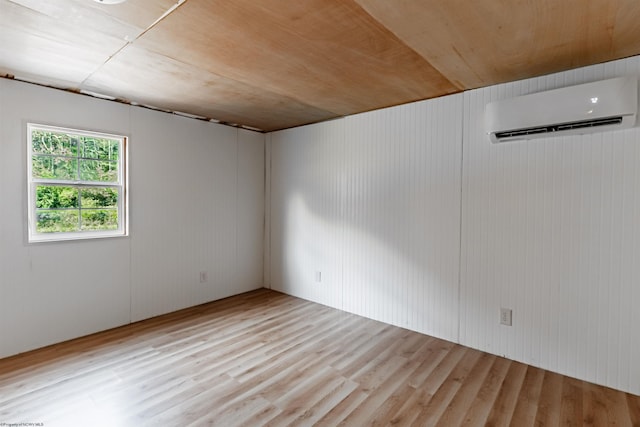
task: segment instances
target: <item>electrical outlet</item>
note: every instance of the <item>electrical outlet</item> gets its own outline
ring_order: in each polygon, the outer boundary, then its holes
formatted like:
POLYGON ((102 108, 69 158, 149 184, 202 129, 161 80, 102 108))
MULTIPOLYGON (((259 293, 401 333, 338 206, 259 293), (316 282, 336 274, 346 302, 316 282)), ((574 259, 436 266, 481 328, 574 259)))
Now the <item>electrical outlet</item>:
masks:
POLYGON ((321 271, 316 271, 314 276, 315 278, 315 282, 320 283, 322 278, 321 275, 321 271))
POLYGON ((206 283, 208 280, 208 273, 205 271, 201 271, 200 274, 200 283, 206 283))
POLYGON ((500 311, 500 324, 508 326, 512 326, 512 310, 507 308, 501 308, 500 311))

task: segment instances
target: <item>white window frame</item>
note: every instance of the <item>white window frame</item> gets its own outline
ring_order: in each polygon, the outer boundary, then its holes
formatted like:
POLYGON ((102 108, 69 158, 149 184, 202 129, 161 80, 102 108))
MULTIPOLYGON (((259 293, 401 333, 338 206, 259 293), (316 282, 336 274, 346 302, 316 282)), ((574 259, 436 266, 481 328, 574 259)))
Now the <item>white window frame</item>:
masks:
MULTIPOLYGON (((120 237, 128 236, 128 150, 128 137, 121 135, 91 131, 32 123, 27 123, 27 161, 28 239, 29 243, 120 237), (32 176, 33 144, 32 134, 33 130, 40 130, 65 133, 82 136, 114 139, 120 141, 118 165, 118 178, 117 183, 75 180, 45 179, 37 179, 32 176), (118 229, 112 230, 93 230, 70 232, 60 232, 38 233, 36 227, 37 223, 36 204, 36 187, 43 184, 48 185, 62 185, 75 188, 92 187, 116 188, 118 192, 118 229)), ((79 206, 80 216, 82 210, 79 206)))

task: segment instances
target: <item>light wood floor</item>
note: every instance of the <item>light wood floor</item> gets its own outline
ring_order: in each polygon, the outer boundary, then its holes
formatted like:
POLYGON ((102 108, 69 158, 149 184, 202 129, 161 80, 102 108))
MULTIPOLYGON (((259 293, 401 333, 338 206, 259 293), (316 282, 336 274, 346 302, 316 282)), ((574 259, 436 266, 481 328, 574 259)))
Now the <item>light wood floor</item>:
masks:
POLYGON ((615 426, 640 425, 640 397, 590 384, 409 331, 267 290, 260 290, 6 359, 0 361, 0 423, 43 423, 47 427, 58 425, 106 426, 263 425, 449 425, 574 425, 615 426))

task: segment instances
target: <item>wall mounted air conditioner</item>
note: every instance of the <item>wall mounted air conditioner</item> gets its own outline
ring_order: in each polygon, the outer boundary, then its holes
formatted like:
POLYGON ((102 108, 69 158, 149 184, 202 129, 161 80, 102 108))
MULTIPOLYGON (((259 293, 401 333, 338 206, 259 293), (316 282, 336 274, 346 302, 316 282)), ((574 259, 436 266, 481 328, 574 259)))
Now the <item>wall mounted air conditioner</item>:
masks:
POLYGON ((636 120, 638 98, 637 77, 623 77, 531 94, 495 102, 487 104, 485 111, 486 129, 492 143, 575 134, 582 134, 634 127, 636 120))

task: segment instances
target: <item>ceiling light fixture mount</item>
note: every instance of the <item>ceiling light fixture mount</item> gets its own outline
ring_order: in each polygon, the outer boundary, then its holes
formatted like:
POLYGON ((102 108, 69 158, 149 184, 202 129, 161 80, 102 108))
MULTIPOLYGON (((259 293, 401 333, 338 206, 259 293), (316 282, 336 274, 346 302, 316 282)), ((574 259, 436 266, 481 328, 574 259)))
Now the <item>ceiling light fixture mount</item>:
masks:
POLYGON ((119 4, 124 2, 127 0, 93 0, 96 2, 102 4, 109 4, 107 5, 119 4))

